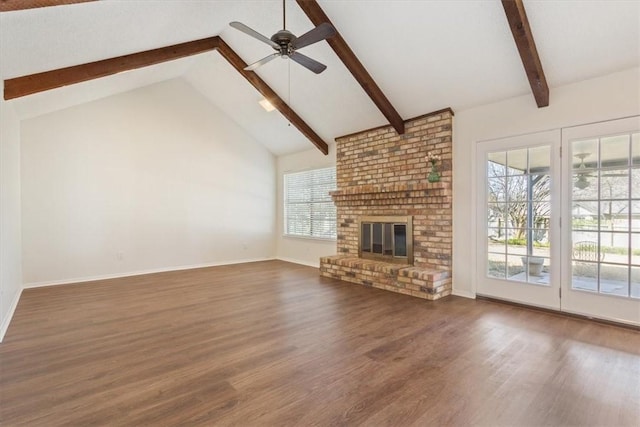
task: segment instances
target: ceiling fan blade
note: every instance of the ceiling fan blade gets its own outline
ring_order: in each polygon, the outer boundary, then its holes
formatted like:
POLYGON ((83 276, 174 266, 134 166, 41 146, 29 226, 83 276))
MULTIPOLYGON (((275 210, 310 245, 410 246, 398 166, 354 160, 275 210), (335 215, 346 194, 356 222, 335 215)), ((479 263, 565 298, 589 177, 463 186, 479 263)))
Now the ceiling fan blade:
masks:
POLYGON ((294 61, 310 70, 315 73, 318 74, 324 71, 327 67, 323 64, 315 60, 304 55, 294 51, 289 57, 294 61))
POLYGON ((252 71, 261 66, 269 62, 274 59, 281 55, 278 53, 274 53, 258 61, 251 64, 244 68, 244 70, 248 71, 252 71))
POLYGON ((259 33, 246 25, 236 21, 229 23, 230 26, 267 44, 268 44, 275 49, 279 49, 279 45, 267 37, 259 33))
POLYGON ((336 34, 335 28, 329 23, 323 23, 304 34, 299 37, 291 44, 294 49, 299 49, 312 44, 331 37, 336 34))

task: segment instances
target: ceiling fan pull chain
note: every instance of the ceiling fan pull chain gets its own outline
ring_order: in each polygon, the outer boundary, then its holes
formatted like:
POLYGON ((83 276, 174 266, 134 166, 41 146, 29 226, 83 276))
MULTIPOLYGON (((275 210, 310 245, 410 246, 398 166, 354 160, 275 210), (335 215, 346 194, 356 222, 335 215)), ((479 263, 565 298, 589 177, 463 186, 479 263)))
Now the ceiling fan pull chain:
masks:
MULTIPOLYGON (((288 105, 291 109, 291 78, 290 73, 291 67, 291 63, 289 60, 287 65, 288 69, 288 105)), ((290 128, 291 124, 290 119, 288 122, 288 125, 290 128)))

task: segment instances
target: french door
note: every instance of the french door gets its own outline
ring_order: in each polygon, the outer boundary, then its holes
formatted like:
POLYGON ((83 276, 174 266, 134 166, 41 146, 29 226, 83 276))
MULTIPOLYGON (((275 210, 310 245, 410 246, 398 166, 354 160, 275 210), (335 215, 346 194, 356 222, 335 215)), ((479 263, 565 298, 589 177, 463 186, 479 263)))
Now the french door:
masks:
POLYGON ((562 262, 564 267, 562 278, 562 309, 570 312, 632 324, 640 325, 640 117, 623 119, 564 129, 562 135, 563 167, 567 171, 563 186, 562 217, 567 219, 562 235, 562 262))
POLYGON ((560 310, 560 278, 558 261, 559 247, 559 211, 560 179, 560 131, 546 132, 479 143, 477 149, 478 178, 477 183, 478 206, 477 249, 478 258, 477 267, 477 294, 553 309, 560 310))
POLYGON ((479 143, 477 147, 477 187, 478 203, 477 252, 477 294, 629 324, 640 325, 640 117, 629 118, 479 143))

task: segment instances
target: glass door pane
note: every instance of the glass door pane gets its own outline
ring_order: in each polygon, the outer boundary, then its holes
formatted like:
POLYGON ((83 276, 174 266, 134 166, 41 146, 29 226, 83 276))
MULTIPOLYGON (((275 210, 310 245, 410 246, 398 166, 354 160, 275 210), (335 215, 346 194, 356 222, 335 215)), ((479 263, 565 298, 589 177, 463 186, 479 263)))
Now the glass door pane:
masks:
POLYGON ((382 223, 373 223, 372 226, 372 252, 378 254, 383 255, 383 236, 382 223))
POLYGON ((631 204, 640 200, 632 195, 631 186, 632 159, 631 132, 616 135, 596 138, 577 139, 570 142, 572 158, 572 227, 571 240, 572 244, 571 285, 573 290, 635 298, 631 291, 631 233, 634 225, 631 213, 631 204))
POLYGON ((563 282, 567 292, 563 292, 562 307, 567 311, 634 324, 640 324, 640 253, 639 249, 640 217, 640 117, 581 126, 563 130, 563 151, 567 154, 563 160, 567 171, 562 191, 569 196, 563 204, 563 217, 568 217, 570 225, 563 234, 563 255, 567 273, 563 282))
POLYGON ((548 307, 559 308, 558 281, 553 282, 552 258, 553 242, 552 234, 557 232, 557 224, 553 225, 552 199, 557 196, 559 186, 553 175, 559 168, 558 158, 560 137, 559 132, 555 131, 487 142, 479 145, 478 158, 480 172, 478 193, 482 195, 479 224, 482 224, 479 237, 483 243, 477 248, 482 257, 478 293, 548 307))
POLYGON ((549 145, 488 153, 486 166, 487 170, 486 188, 487 196, 487 274, 492 277, 521 282, 544 285, 549 285, 550 259, 549 221, 551 212, 550 199, 551 181, 549 176, 551 159, 549 145))

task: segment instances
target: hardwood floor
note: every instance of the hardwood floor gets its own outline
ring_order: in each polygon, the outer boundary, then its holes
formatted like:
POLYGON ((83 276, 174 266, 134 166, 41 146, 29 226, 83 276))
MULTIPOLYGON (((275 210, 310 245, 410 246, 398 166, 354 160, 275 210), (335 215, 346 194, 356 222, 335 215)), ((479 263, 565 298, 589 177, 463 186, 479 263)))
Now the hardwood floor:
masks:
POLYGON ((25 290, 0 350, 0 425, 54 426, 59 425, 281 425, 592 425, 640 425, 640 332, 496 303, 451 297, 432 302, 318 277, 317 269, 276 261, 255 263, 158 274, 80 284, 25 290))

